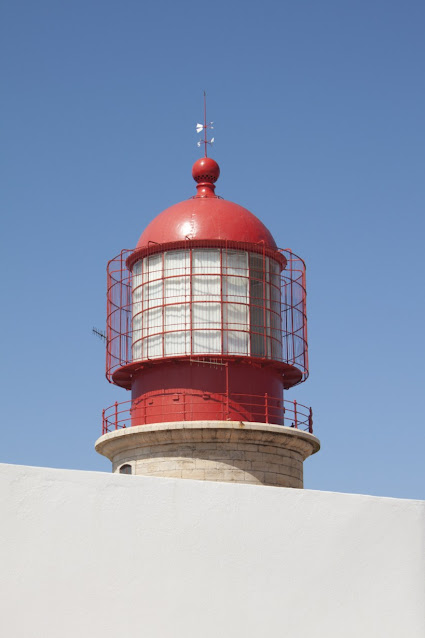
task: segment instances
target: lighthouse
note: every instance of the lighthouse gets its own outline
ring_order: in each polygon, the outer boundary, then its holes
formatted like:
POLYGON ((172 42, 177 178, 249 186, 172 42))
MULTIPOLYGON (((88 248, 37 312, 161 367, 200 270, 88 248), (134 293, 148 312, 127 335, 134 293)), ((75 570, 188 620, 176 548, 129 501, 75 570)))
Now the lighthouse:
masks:
POLYGON ((134 250, 124 250, 108 263, 106 376, 110 382, 131 392, 131 400, 116 403, 103 411, 102 435, 95 443, 96 450, 110 459, 116 473, 270 485, 303 488, 303 461, 321 448, 319 441, 313 434, 312 409, 287 398, 287 391, 308 378, 308 360, 305 263, 289 249, 279 249, 270 232, 260 220, 246 208, 218 196, 215 191, 220 169, 216 161, 207 156, 207 122, 204 118, 205 156, 194 163, 192 170, 197 190, 193 196, 164 210, 143 231, 134 250))

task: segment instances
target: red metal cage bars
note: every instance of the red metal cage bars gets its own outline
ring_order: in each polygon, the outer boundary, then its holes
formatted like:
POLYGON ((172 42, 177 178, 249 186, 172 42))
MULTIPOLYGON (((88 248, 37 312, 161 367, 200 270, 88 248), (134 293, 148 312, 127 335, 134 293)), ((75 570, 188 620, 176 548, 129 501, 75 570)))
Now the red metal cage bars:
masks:
MULTIPOLYGON (((273 303, 271 297, 276 286, 272 283, 269 284, 269 298, 265 296, 266 283, 251 270, 247 275, 251 283, 263 285, 263 297, 249 298, 249 307, 255 311, 257 317, 263 315, 263 320, 259 319, 259 325, 249 324, 249 338, 260 344, 260 349, 255 352, 234 352, 230 354, 257 359, 279 361, 296 367, 301 373, 300 381, 304 381, 308 375, 308 356, 306 302, 305 267, 303 260, 288 249, 279 249, 278 254, 284 266, 280 276, 279 302, 280 310, 276 310, 276 296, 273 303)), ((107 345, 106 372, 108 380, 112 383, 112 376, 115 371, 137 360, 145 361, 162 359, 161 355, 150 356, 149 351, 133 359, 133 349, 142 330, 132 330, 135 318, 133 299, 133 274, 127 267, 128 257, 133 254, 133 250, 124 250, 108 263, 107 304, 107 345)), ((237 248, 217 248, 221 255, 220 262, 223 263, 228 252, 253 250, 253 244, 238 243, 237 248)), ((156 329, 149 327, 149 338, 158 337, 165 339, 164 323, 156 329)), ((163 254, 172 249, 168 247, 161 251, 155 245, 145 251, 145 256, 163 254)), ((255 253, 263 256, 263 260, 270 255, 270 251, 259 245, 255 247, 255 253)), ((167 276, 163 268, 159 281, 164 285, 175 276, 171 274, 167 276)), ((226 325, 222 319, 221 333, 230 333, 231 325, 226 325)), ((186 356, 194 355, 191 336, 190 347, 181 355, 186 356)), ((189 239, 185 248, 191 256, 192 243, 189 239)), ((188 276, 192 278, 192 258, 190 256, 188 276)), ((164 303, 164 297, 156 303, 158 310, 164 303)), ((192 308, 193 298, 183 300, 192 308)), ((221 303, 224 310, 227 302, 222 295, 221 303)), ((223 278, 223 270, 214 274, 223 278)), ((193 332, 192 323, 185 330, 193 332)), ((202 242, 197 242, 196 248, 202 248, 202 242)), ((266 269, 264 266, 261 274, 265 278, 266 269)), ((206 247, 211 248, 211 242, 205 242, 206 247)), ((215 353, 226 357, 227 352, 215 353)), ((208 326, 204 326, 203 331, 209 330, 208 326)), ((155 310, 152 304, 148 308, 155 310)), ((168 328, 168 334, 174 330, 168 328)), ((175 304, 171 299, 170 305, 175 304)))
MULTIPOLYGON (((123 428, 154 423, 158 421, 166 422, 168 416, 170 422, 190 420, 191 402, 186 400, 193 394, 186 391, 182 393, 160 391, 148 397, 143 398, 144 406, 140 402, 136 404, 131 401, 117 402, 102 411, 102 434, 123 428), (164 413, 164 407, 160 403, 156 411, 147 410, 148 401, 168 395, 173 395, 175 402, 171 409, 168 404, 165 409, 169 411, 164 413), (137 417, 134 419, 134 414, 137 408, 137 417)), ((229 419, 230 412, 226 408, 230 401, 237 401, 239 405, 246 408, 254 416, 258 407, 258 422, 282 425, 313 433, 313 418, 312 409, 299 403, 265 395, 232 394, 227 397, 223 395, 219 399, 218 403, 221 407, 221 420, 225 421, 229 419)), ((202 395, 207 400, 213 397, 206 397, 205 393, 199 392, 198 396, 202 395)), ((196 409, 199 417, 199 404, 196 409)), ((209 406, 205 409, 209 411, 209 406)))

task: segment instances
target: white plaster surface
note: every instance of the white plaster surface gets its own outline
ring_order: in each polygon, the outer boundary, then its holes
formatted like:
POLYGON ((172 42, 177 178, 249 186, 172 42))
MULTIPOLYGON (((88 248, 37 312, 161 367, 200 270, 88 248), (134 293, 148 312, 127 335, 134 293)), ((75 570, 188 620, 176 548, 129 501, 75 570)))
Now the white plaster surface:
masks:
POLYGON ((85 638, 139 636, 146 638, 214 637, 365 638, 425 638, 425 502, 270 487, 0 465, 0 635, 10 638, 85 638))

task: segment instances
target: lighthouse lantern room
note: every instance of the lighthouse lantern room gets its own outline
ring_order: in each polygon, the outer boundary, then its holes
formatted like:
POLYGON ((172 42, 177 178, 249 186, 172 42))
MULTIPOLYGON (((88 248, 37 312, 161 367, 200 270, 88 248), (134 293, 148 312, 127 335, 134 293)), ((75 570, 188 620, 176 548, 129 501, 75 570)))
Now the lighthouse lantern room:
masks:
POLYGON ((123 251, 108 263, 106 375, 110 382, 131 391, 131 400, 110 406, 103 413, 103 432, 96 444, 97 451, 111 459, 114 472, 159 476, 253 483, 293 487, 303 487, 303 460, 321 447, 313 432, 312 409, 284 397, 284 392, 307 379, 308 374, 305 263, 289 249, 280 249, 263 223, 248 210, 215 194, 215 185, 220 173, 218 163, 206 156, 195 162, 192 173, 197 189, 196 195, 163 211, 144 230, 135 249, 123 251))

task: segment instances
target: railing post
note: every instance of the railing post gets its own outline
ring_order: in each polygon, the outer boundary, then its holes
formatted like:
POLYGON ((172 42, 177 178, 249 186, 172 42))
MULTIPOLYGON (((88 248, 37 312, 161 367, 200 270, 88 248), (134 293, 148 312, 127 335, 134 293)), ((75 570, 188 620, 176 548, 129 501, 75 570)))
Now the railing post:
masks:
POLYGON ((226 366, 225 370, 226 374, 226 420, 230 420, 229 399, 229 373, 228 362, 226 362, 226 366))
POLYGON ((102 412, 102 435, 105 434, 106 434, 107 430, 105 420, 105 409, 103 409, 102 412))
POLYGON ((116 401, 114 405, 115 405, 115 430, 119 429, 118 428, 118 402, 116 401))
POLYGON ((296 429, 298 428, 297 415, 297 402, 298 401, 294 400, 294 425, 296 429))
POLYGON ((265 393, 265 410, 266 422, 268 425, 269 421, 268 404, 268 393, 265 393))
POLYGON ((313 414, 312 409, 310 406, 309 413, 309 419, 308 423, 309 427, 309 433, 313 433, 313 414))

